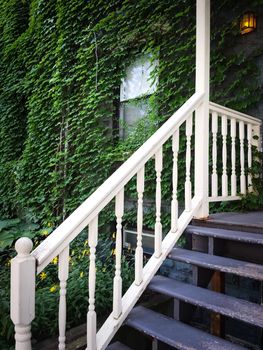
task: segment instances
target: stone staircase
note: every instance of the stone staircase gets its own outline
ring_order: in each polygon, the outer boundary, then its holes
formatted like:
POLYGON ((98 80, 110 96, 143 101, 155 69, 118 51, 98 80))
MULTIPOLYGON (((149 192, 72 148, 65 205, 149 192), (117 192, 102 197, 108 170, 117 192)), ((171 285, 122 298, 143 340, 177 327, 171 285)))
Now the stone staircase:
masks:
POLYGON ((151 349, 158 350, 177 349, 192 350, 259 349, 263 349, 261 333, 263 325, 263 306, 261 306, 263 273, 263 256, 262 252, 263 234, 258 229, 254 230, 252 226, 244 225, 241 232, 239 225, 226 226, 222 224, 210 225, 200 223, 188 226, 185 232, 188 243, 186 249, 175 247, 170 253, 168 258, 174 261, 190 265, 192 273, 189 283, 158 275, 153 278, 144 296, 130 313, 125 322, 107 349, 112 350, 130 349, 139 350, 146 350, 151 349), (240 298, 239 292, 234 296, 227 293, 225 280, 229 275, 248 281, 248 285, 260 283, 259 300, 252 302, 253 298, 248 290, 245 294, 246 300, 240 298), (225 328, 225 320, 230 320, 231 326, 237 329, 241 323, 240 332, 242 336, 238 339, 227 334, 225 328), (252 342, 244 340, 252 328, 257 336, 252 342), (195 322, 196 314, 207 319, 195 322), (159 303, 150 302, 153 296, 159 298, 159 303), (141 301, 147 299, 147 295, 150 295, 148 304, 141 301))

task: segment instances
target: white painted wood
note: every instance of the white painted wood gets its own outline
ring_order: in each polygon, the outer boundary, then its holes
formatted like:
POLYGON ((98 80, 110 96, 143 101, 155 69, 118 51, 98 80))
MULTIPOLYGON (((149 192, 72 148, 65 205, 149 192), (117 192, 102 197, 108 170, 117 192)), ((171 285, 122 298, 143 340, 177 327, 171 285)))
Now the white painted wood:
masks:
POLYGON ((153 338, 152 341, 152 345, 151 350, 158 350, 158 346, 159 342, 156 338, 153 338))
POLYGON ((217 112, 212 112, 212 196, 214 197, 218 196, 218 183, 217 164, 217 142, 218 122, 218 116, 217 112))
POLYGON ((222 196, 228 196, 228 185, 227 166, 227 118, 224 114, 221 118, 222 122, 222 167, 223 165, 222 174, 222 196))
POLYGON ((17 240, 15 247, 17 254, 17 256, 11 260, 11 280, 10 315, 15 327, 15 346, 16 350, 31 350, 31 323, 35 316, 35 287, 36 265, 36 261, 34 257, 30 255, 33 245, 32 241, 28 238, 24 237, 17 240))
POLYGON ((123 312, 118 320, 114 319, 113 314, 111 314, 102 326, 98 332, 97 337, 97 350, 103 350, 105 349, 124 321, 155 274, 158 270, 170 251, 178 240, 193 217, 201 206, 201 198, 194 197, 192 201, 192 210, 189 212, 184 211, 181 215, 178 220, 178 228, 176 232, 169 232, 164 239, 162 243, 162 253, 159 258, 152 256, 144 267, 143 272, 143 282, 138 286, 133 283, 122 298, 123 312))
POLYGON ((196 108, 195 117, 195 187, 195 195, 202 197, 202 206, 197 214, 197 218, 205 218, 209 215, 208 196, 208 188, 209 178, 208 174, 209 144, 209 86, 210 64, 210 0, 197 0, 196 3, 196 83, 195 81, 196 88, 196 92, 204 93, 204 97, 203 102, 200 106, 196 108))
POLYGON ((244 142, 244 123, 245 122, 241 121, 239 123, 239 130, 240 148, 240 171, 241 169, 240 178, 240 193, 242 194, 246 194, 246 188, 245 169, 245 161, 244 142))
MULTIPOLYGON (((230 118, 231 122, 231 196, 236 198, 237 190, 237 183, 236 166, 239 166, 241 171, 240 182, 240 193, 245 194, 247 189, 246 186, 245 163, 245 152, 244 148, 245 134, 245 124, 247 124, 247 131, 248 151, 247 155, 248 159, 247 163, 249 168, 249 164, 252 164, 252 146, 256 145, 259 149, 260 142, 253 139, 254 135, 259 135, 261 120, 239 112, 211 102, 209 102, 210 112, 215 113, 215 112, 221 115, 226 115, 230 118), (239 128, 239 135, 240 159, 237 163, 236 158, 236 126, 238 122, 239 128)), ((253 191, 253 189, 250 185, 252 181, 250 173, 248 174, 247 183, 248 187, 248 191, 253 191)), ((221 200, 227 200, 224 198, 229 198, 229 196, 220 196, 221 200)), ((212 198, 214 202, 216 197, 214 192, 210 198, 212 198)))
POLYGON ((208 200, 210 202, 217 202, 228 201, 239 200, 242 198, 238 196, 234 196, 230 195, 232 196, 225 196, 209 197, 208 200))
POLYGON ((139 286, 142 282, 143 278, 143 252, 142 241, 143 219, 143 200, 144 184, 145 170, 143 166, 137 174, 137 189, 138 197, 137 218, 137 246, 135 252, 135 284, 139 286))
POLYGON ((186 169, 185 190, 185 210, 190 212, 191 208, 192 189, 191 178, 191 146, 192 126, 192 115, 190 115, 186 121, 186 169))
POLYGON ((69 270, 69 246, 68 246, 60 253, 59 258, 59 270, 58 274, 60 282, 60 290, 59 311, 59 338, 58 340, 59 344, 59 348, 60 350, 64 350, 66 347, 65 343, 66 339, 66 289, 69 270))
POLYGON ((172 137, 172 141, 173 161, 173 166, 172 181, 173 189, 171 207, 171 230, 172 232, 176 232, 177 228, 178 216, 178 203, 177 196, 178 176, 178 161, 179 141, 179 130, 180 129, 176 130, 172 137))
POLYGON ((122 245, 122 219, 124 212, 124 188, 116 195, 115 208, 115 212, 117 224, 116 227, 116 240, 115 259, 116 257, 115 273, 113 289, 113 312, 114 318, 118 319, 122 311, 121 299, 122 297, 122 286, 121 267, 122 245))
POLYGON ((210 64, 210 0, 197 0, 196 3, 196 91, 200 91, 203 92, 209 96, 209 86, 210 64))
POLYGON ((97 323, 97 319, 95 309, 95 297, 96 275, 96 268, 95 263, 96 255, 95 257, 97 243, 98 239, 98 215, 89 223, 89 232, 88 241, 90 249, 90 254, 89 277, 89 305, 87 317, 87 350, 97 350, 96 341, 97 323))
POLYGON ((252 182, 252 178, 251 173, 249 169, 251 169, 252 165, 252 126, 251 124, 247 124, 247 132, 248 150, 248 175, 247 179, 248 183, 248 190, 250 193, 253 192, 252 182))
POLYGON ((220 115, 226 115, 231 118, 236 118, 234 119, 242 121, 246 123, 248 122, 254 125, 260 126, 262 121, 260 120, 262 119, 256 118, 254 117, 240 112, 220 105, 213 102, 209 102, 209 107, 211 112, 213 111, 218 113, 220 115))
POLYGON ((237 186, 236 167, 236 143, 235 145, 236 139, 236 120, 235 118, 231 118, 231 196, 236 196, 237 192, 237 186))
POLYGON ((161 213, 161 174, 163 166, 162 151, 162 147, 156 152, 155 156, 155 160, 156 182, 156 212, 155 233, 155 251, 154 253, 155 257, 159 258, 161 254, 162 234, 161 213))
POLYGON ((37 258, 37 273, 41 272, 49 262, 63 250, 88 224, 116 195, 127 183, 158 150, 174 133, 192 112, 199 106, 202 101, 204 94, 200 92, 196 93, 179 108, 156 132, 152 137, 151 137, 117 170, 83 203, 53 232, 31 253, 37 258))

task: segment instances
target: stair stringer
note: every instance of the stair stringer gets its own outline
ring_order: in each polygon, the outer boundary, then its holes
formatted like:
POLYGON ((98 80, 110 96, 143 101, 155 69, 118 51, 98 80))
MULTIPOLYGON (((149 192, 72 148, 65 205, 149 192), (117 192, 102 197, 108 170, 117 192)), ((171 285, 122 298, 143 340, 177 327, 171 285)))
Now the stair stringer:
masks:
POLYGON ((146 264, 143 270, 143 282, 138 286, 133 283, 124 295, 122 299, 122 312, 118 319, 115 319, 111 313, 97 334, 97 350, 104 350, 108 345, 129 314, 132 309, 164 261, 167 257, 169 253, 174 247, 174 246, 200 207, 202 201, 201 198, 195 196, 192 200, 191 211, 184 211, 178 219, 178 227, 176 232, 171 231, 167 234, 162 243, 162 252, 161 256, 157 258, 153 255, 146 264))

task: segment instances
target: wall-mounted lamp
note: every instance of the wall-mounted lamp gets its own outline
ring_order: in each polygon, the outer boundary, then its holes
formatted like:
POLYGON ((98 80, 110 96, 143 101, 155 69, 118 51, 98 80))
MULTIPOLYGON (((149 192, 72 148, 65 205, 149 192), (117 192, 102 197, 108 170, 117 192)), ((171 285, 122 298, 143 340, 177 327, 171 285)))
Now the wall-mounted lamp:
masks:
POLYGON ((241 16, 240 21, 240 32, 242 35, 254 31, 256 28, 257 23, 256 22, 256 17, 254 13, 250 11, 248 11, 241 16))

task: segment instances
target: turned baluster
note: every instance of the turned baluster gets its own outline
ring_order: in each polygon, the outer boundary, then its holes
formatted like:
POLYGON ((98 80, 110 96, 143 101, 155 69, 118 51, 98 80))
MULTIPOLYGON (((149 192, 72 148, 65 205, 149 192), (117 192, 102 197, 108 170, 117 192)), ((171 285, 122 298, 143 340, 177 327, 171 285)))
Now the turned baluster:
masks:
POLYGON ((236 147, 235 143, 236 135, 236 121, 233 117, 231 120, 231 166, 232 164, 231 170, 232 168, 231 175, 231 196, 236 196, 237 192, 237 186, 236 167, 236 147))
POLYGON ((137 174, 137 188, 138 198, 137 219, 137 245, 135 253, 135 283, 136 285, 140 285, 143 279, 143 253, 142 240, 143 218, 143 203, 144 181, 144 166, 137 174))
POLYGON ((122 217, 124 213, 124 187, 116 196, 115 206, 116 222, 117 220, 116 231, 116 243, 115 256, 116 260, 115 269, 115 274, 113 288, 113 318, 118 319, 122 312, 122 286, 121 267, 122 245, 122 217))
POLYGON ((242 194, 246 194, 246 188, 245 169, 245 161, 244 142, 244 123, 245 122, 241 121, 239 123, 239 129, 240 147, 240 171, 241 169, 240 178, 240 193, 242 194))
POLYGON ((186 123, 186 170, 185 191, 185 210, 190 212, 191 208, 192 186, 191 183, 191 146, 192 126, 192 115, 187 118, 186 123))
POLYGON ((228 196, 228 185, 227 166, 227 118, 224 114, 222 117, 222 143, 223 141, 222 154, 223 168, 222 175, 222 196, 228 196))
POLYGON ((67 246, 59 255, 59 272, 58 274, 60 282, 60 290, 59 311, 59 348, 60 350, 64 350, 66 348, 65 344, 66 336, 65 334, 66 330, 66 290, 69 268, 69 246, 67 246))
POLYGON ((252 182, 251 170, 252 164, 252 126, 253 125, 249 124, 247 126, 247 131, 248 149, 248 191, 251 192, 253 191, 252 182))
POLYGON ((156 212, 155 233, 155 255, 157 258, 160 257, 161 253, 162 239, 162 234, 161 213, 161 182, 162 162, 163 164, 162 155, 162 147, 156 152, 155 157, 155 161, 156 181, 156 212))
POLYGON ((90 254, 89 277, 89 305, 87 317, 87 350, 96 350, 96 342, 97 320, 95 308, 95 297, 96 275, 96 267, 95 263, 96 255, 95 256, 98 237, 98 215, 90 222, 89 227, 89 234, 88 239, 90 250, 90 254))
POLYGON ((176 232, 177 228, 178 220, 178 203, 177 196, 178 176, 178 161, 179 141, 179 130, 176 130, 172 137, 172 141, 173 161, 173 173, 172 178, 173 190, 172 194, 171 213, 171 228, 172 232, 176 232))
POLYGON ((218 195, 218 183, 217 164, 217 142, 218 122, 218 114, 215 112, 213 112, 212 115, 212 197, 217 197, 218 195))

